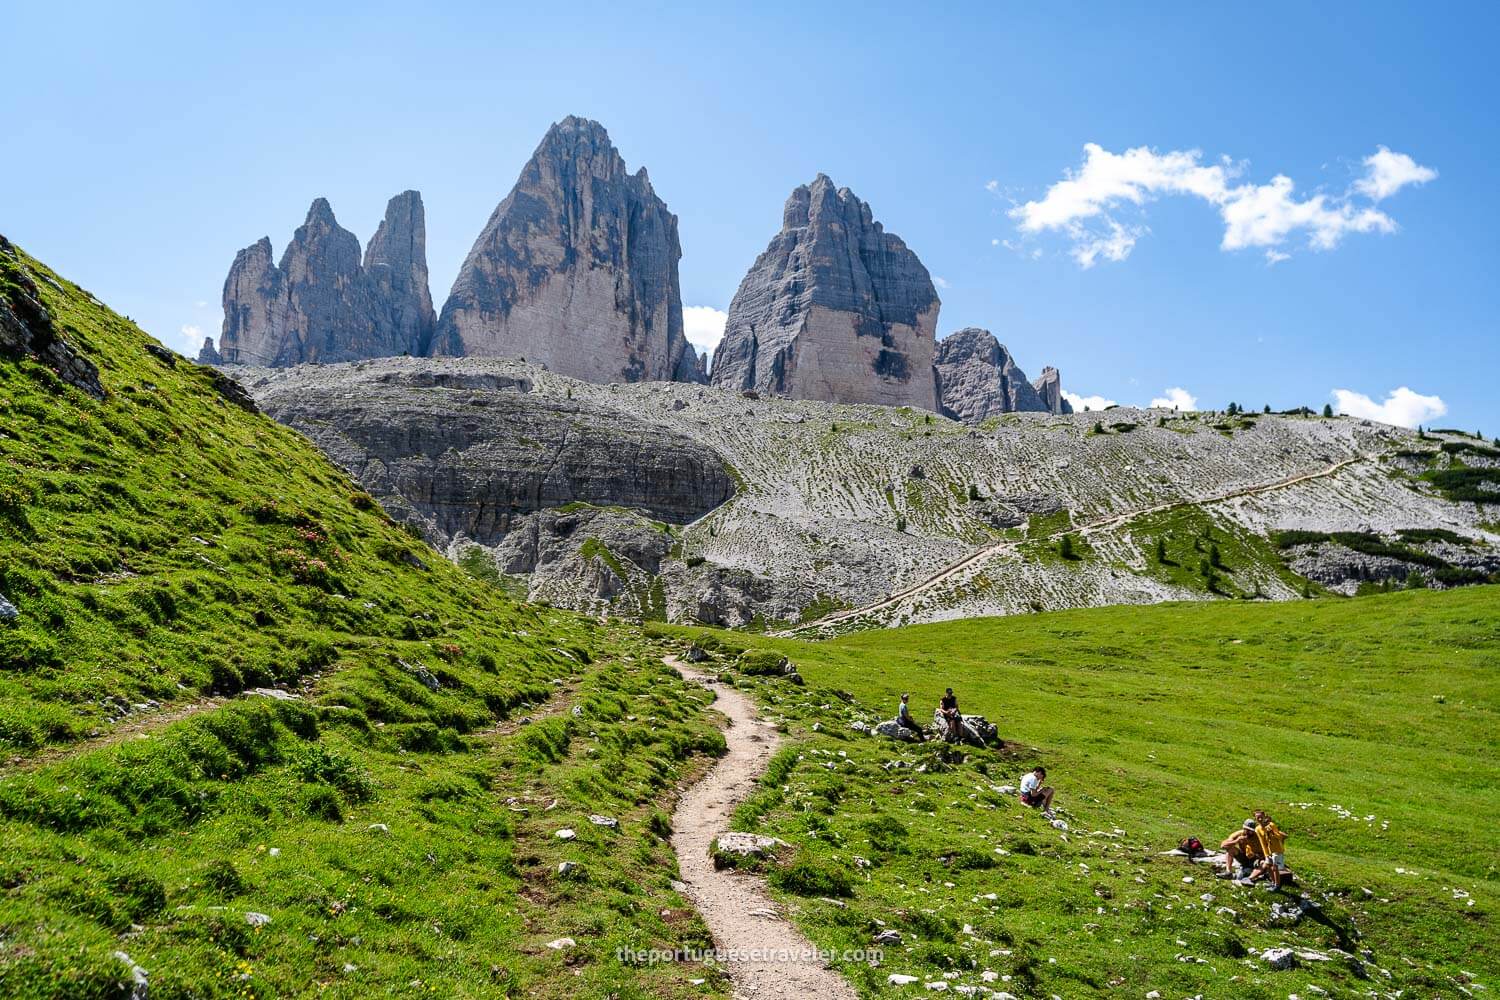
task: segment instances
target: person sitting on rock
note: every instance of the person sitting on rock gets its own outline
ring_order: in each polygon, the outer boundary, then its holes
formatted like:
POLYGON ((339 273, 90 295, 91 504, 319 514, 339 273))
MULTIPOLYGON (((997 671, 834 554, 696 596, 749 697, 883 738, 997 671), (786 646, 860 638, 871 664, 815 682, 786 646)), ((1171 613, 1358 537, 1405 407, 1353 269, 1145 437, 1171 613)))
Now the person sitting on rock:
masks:
POLYGON ((1246 819, 1240 828, 1223 841, 1220 846, 1225 855, 1226 871, 1224 878, 1236 878, 1243 868, 1251 868, 1262 858, 1259 842, 1256 835, 1256 823, 1254 819, 1246 819))
POLYGON ((940 703, 940 711, 946 726, 945 739, 951 742, 962 742, 962 718, 957 699, 952 688, 948 687, 940 703))
POLYGON ((1261 860, 1251 877, 1266 877, 1275 887, 1280 888, 1283 874, 1287 871, 1285 866, 1284 849, 1287 836, 1274 822, 1264 810, 1256 810, 1254 814, 1255 823, 1254 838, 1257 844, 1261 860))
POLYGON ((1022 777, 1019 790, 1020 801, 1027 807, 1040 808, 1047 818, 1052 818, 1052 804, 1054 789, 1050 786, 1044 786, 1043 782, 1047 773, 1044 767, 1038 766, 1022 777))
POLYGON ((914 732, 919 741, 925 741, 925 734, 922 727, 912 718, 909 707, 909 694, 903 693, 900 699, 896 720, 901 726, 914 732))

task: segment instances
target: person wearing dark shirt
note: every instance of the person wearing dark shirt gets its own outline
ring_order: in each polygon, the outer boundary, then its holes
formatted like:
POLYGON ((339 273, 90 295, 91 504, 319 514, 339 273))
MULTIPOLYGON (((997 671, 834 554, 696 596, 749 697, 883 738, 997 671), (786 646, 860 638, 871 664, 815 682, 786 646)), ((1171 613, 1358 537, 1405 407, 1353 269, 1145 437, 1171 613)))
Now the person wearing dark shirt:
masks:
POLYGON ((948 687, 940 703, 940 710, 947 727, 946 738, 951 741, 961 741, 961 732, 962 718, 957 699, 952 688, 948 687))

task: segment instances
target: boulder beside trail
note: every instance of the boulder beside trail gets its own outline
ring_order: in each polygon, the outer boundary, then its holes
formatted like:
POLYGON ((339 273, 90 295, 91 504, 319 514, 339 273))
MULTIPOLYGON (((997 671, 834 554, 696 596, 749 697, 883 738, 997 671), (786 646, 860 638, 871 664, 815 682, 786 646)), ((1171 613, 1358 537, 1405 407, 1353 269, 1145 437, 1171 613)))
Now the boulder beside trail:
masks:
POLYGON ((875 726, 873 730, 874 734, 904 742, 916 743, 920 741, 918 734, 896 720, 892 719, 882 722, 875 726))
POLYGON ((0 621, 12 621, 19 617, 20 613, 18 608, 10 602, 2 595, 0 595, 0 621))
POLYGON ((788 846, 785 841, 772 837, 744 832, 728 832, 721 835, 714 841, 712 852, 715 868, 733 867, 739 860, 760 860, 774 858, 778 850, 788 846))
MULTIPOLYGON (((983 747, 1000 744, 998 733, 998 727, 988 721, 985 717, 977 715, 962 715, 961 736, 957 742, 978 747, 983 747)), ((947 726, 940 709, 934 709, 934 725, 939 733, 945 734, 946 740, 947 726)))

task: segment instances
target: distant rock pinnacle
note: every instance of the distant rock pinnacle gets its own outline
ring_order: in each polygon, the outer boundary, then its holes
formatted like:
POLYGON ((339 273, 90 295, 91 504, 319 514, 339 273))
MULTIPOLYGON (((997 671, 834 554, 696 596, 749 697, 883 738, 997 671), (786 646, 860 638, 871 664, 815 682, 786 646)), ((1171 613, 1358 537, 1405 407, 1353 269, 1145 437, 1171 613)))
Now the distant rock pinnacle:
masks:
POLYGON ((599 123, 570 116, 550 128, 510 192, 491 216, 464 263, 442 312, 430 354, 521 357, 562 374, 594 382, 702 381, 698 360, 685 339, 678 274, 680 251, 676 218, 653 190, 644 167, 632 175, 599 123))
POLYGON ((746 275, 731 303, 724 336, 714 356, 710 379, 715 386, 791 397, 839 402, 937 408, 932 369, 935 329, 940 303, 927 270, 899 238, 884 231, 867 204, 820 173, 813 183, 795 188, 785 205, 782 228, 746 275))
POLYGON ((208 343, 200 354, 200 361, 284 366, 308 362, 327 363, 420 352, 430 338, 434 320, 425 254, 425 221, 420 194, 410 190, 393 198, 361 264, 359 240, 338 224, 327 199, 317 198, 276 266, 268 237, 238 253, 223 290, 224 324, 217 351, 208 343))

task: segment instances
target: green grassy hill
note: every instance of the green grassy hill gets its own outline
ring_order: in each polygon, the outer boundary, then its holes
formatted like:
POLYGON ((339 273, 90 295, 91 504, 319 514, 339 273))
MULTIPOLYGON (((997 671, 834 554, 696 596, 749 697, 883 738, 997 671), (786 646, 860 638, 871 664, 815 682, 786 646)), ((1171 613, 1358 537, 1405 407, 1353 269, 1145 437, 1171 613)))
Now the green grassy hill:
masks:
POLYGON ((784 892, 809 934, 825 948, 856 948, 883 926, 904 933, 881 967, 845 970, 872 992, 894 972, 1034 996, 1144 995, 1282 998, 1315 986, 1334 995, 1458 996, 1469 972, 1494 989, 1500 967, 1493 950, 1500 876, 1493 850, 1500 799, 1500 587, 1285 604, 1229 603, 1100 609, 917 626, 812 644, 695 632, 732 672, 746 643, 789 655, 808 686, 736 674, 781 716, 793 739, 739 819, 797 845, 797 862, 815 877, 781 876, 788 889, 848 887, 849 897, 831 902, 784 892), (1214 880, 1208 868, 1157 855, 1191 834, 1215 845, 1257 807, 1266 808, 1291 834, 1287 857, 1321 912, 1292 925, 1276 921, 1271 906, 1295 900, 1214 880), (923 721, 949 683, 966 709, 997 721, 1012 750, 972 752, 962 763, 945 763, 934 747, 908 747, 853 731, 851 724, 893 717, 900 692, 909 691, 923 721), (1067 833, 997 791, 1039 761, 1047 765, 1067 833), (1285 944, 1332 956, 1288 972, 1270 972, 1248 952, 1285 944))
POLYGON ((136 963, 155 997, 602 995, 716 995, 724 984, 688 985, 691 968, 624 969, 612 959, 615 946, 674 947, 702 943, 706 931, 668 881, 676 870, 659 813, 672 783, 723 744, 697 690, 688 690, 635 633, 512 602, 405 534, 305 439, 226 398, 214 373, 172 356, 83 290, 0 244, 0 291, 12 318, 28 315, 40 341, 61 340, 97 368, 103 399, 76 388, 35 357, 0 356, 0 592, 21 612, 0 634, 0 997, 124 997, 136 963), (619 819, 617 831, 590 824, 591 812, 619 819), (569 879, 558 878, 560 860, 583 864, 569 879), (550 950, 545 943, 568 935, 577 946, 550 950), (563 826, 579 831, 571 844, 552 836, 563 826))

